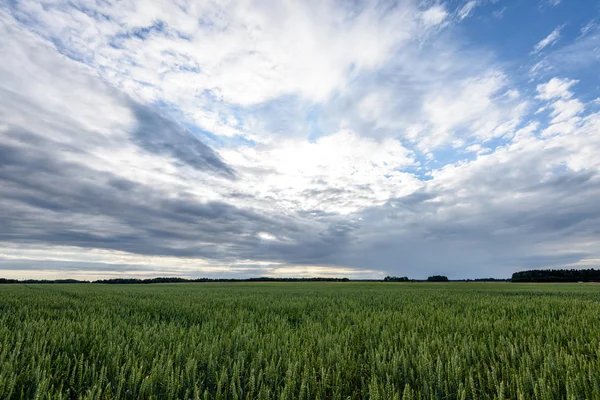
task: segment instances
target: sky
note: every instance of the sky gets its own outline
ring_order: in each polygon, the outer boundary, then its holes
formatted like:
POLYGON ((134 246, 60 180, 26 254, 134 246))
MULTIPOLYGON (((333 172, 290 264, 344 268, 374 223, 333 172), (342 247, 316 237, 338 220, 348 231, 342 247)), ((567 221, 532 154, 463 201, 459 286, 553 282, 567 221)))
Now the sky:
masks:
POLYGON ((600 263, 600 2, 596 0, 457 0, 439 1, 221 0, 0 0, 0 277, 25 279, 147 277, 164 276, 225 278, 313 276, 379 279, 389 274, 419 279, 438 273, 453 279, 491 277, 508 278, 514 271, 537 268, 598 268, 600 263))

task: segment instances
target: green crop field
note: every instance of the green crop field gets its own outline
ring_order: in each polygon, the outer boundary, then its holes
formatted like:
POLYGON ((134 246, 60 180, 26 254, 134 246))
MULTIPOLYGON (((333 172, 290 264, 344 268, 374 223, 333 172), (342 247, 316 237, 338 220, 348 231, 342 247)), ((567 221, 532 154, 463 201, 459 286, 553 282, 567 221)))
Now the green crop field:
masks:
POLYGON ((600 399, 600 286, 592 284, 370 283, 213 283, 205 284, 109 285, 92 284, 56 285, 0 285, 0 399, 273 399, 433 399, 600 399))

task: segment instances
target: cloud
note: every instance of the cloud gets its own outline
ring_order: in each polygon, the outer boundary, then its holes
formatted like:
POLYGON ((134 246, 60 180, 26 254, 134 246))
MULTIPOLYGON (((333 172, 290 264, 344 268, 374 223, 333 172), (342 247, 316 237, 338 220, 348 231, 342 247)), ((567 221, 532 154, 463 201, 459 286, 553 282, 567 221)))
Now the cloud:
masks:
POLYGON ((560 38, 560 33, 563 27, 563 25, 562 25, 556 28, 547 36, 535 45, 533 50, 532 53, 533 54, 539 53, 541 51, 546 47, 554 45, 560 38))
POLYGON ((552 117, 551 124, 543 133, 545 135, 550 135, 558 131, 573 131, 579 121, 578 115, 584 111, 585 107, 578 99, 572 99, 573 94, 570 89, 574 85, 579 82, 576 80, 572 80, 557 78, 553 78, 546 83, 537 85, 538 99, 547 100, 552 100, 548 107, 552 109, 550 116, 552 117))
POLYGON ((467 2, 457 13, 459 20, 462 20, 470 16, 473 10, 478 4, 478 2, 474 0, 467 2))
POLYGON ((528 99, 520 96, 509 77, 494 63, 492 55, 483 50, 470 48, 453 35, 442 34, 438 37, 412 46, 408 46, 375 75, 360 77, 341 94, 337 96, 320 109, 320 128, 324 131, 334 132, 350 127, 360 135, 383 138, 400 138, 407 147, 415 149, 417 154, 435 152, 455 143, 488 140, 502 136, 519 123, 527 111, 528 99))
POLYGON ((585 107, 578 99, 574 99, 572 100, 558 100, 551 105, 553 109, 551 115, 553 118, 551 123, 555 124, 561 122, 566 121, 583 112, 585 107))
POLYGON ((420 184, 413 175, 402 170, 413 166, 415 162, 411 153, 399 141, 392 139, 376 140, 362 137, 351 131, 341 131, 334 134, 322 137, 311 143, 304 140, 289 140, 269 145, 223 149, 219 152, 227 162, 239 172, 247 194, 254 197, 277 199, 278 203, 289 210, 317 210, 331 212, 348 213, 373 204, 382 204, 390 197, 414 191, 420 184))
POLYGON ((583 37, 594 30, 596 27, 597 26, 595 21, 593 20, 589 22, 580 29, 580 34, 579 38, 581 38, 583 37))
MULTIPOLYGON (((361 211, 353 217, 360 221, 360 229, 355 230, 356 244, 340 261, 349 265, 369 264, 395 274, 411 274, 419 267, 430 273, 442 273, 459 277, 477 266, 483 270, 492 270, 504 276, 522 268, 556 267, 596 257, 598 241, 597 225, 600 215, 595 199, 600 193, 599 160, 592 155, 600 148, 600 116, 597 112, 582 117, 583 109, 568 116, 572 130, 558 129, 551 136, 539 134, 546 130, 559 127, 564 121, 550 121, 546 129, 541 129, 537 121, 516 132, 510 141, 489 154, 479 154, 473 161, 461 161, 433 171, 432 178, 412 194, 389 200, 386 204, 361 211)), ((576 81, 556 78, 538 86, 539 94, 558 115, 565 111, 559 105, 579 101, 570 90, 576 81)), ((473 146, 470 150, 477 151, 481 147, 473 146)))
MULTIPOLYGON (((44 35, 68 48, 72 57, 83 60, 92 66, 106 79, 137 99, 157 99, 180 104, 188 112, 201 120, 204 113, 192 109, 193 103, 208 92, 217 98, 235 104, 250 105, 291 93, 297 93, 310 100, 323 100, 347 83, 349 69, 357 72, 382 65, 396 47, 409 38, 416 25, 410 4, 390 6, 367 3, 353 7, 340 16, 333 2, 235 2, 227 3, 201 2, 188 7, 136 0, 123 7, 109 2, 52 2, 41 7, 35 2, 24 1, 16 3, 14 13, 44 35)), ((437 21, 442 13, 437 7, 428 14, 437 21)))
POLYGON ((538 93, 537 98, 544 100, 549 100, 557 98, 568 99, 572 97, 572 93, 569 89, 579 81, 559 78, 555 77, 546 83, 537 85, 536 89, 538 93))
POLYGON ((32 135, 33 142, 27 142, 27 135, 10 129, 2 138, 17 141, 20 145, 1 145, 0 154, 2 159, 0 178, 4 190, 0 204, 4 212, 0 219, 3 228, 0 241, 29 244, 63 246, 77 246, 83 248, 112 250, 143 255, 198 258, 202 260, 212 260, 211 265, 250 259, 278 261, 282 263, 304 263, 322 260, 324 252, 345 244, 346 231, 332 230, 330 225, 283 214, 273 209, 267 214, 248 207, 242 208, 220 201, 208 201, 175 185, 165 187, 144 185, 123 179, 119 176, 91 169, 81 164, 65 162, 48 156, 47 152, 59 153, 57 144, 32 135), (269 244, 268 252, 260 245, 266 233, 277 240, 269 244), (36 148, 33 144, 43 145, 43 149, 36 148))
MULTIPOLYGON (((273 110, 264 109, 271 102, 278 108, 287 98, 302 104, 326 104, 349 89, 361 76, 378 71, 407 46, 416 46, 443 25, 447 13, 441 4, 422 11, 411 1, 403 1, 396 4, 376 2, 339 3, 334 1, 297 3, 268 1, 219 3, 211 2, 194 2, 181 7, 175 4, 133 1, 129 3, 84 1, 43 3, 24 0, 12 4, 10 11, 24 26, 53 42, 64 55, 88 65, 95 73, 138 102, 160 105, 164 115, 195 126, 199 130, 229 140, 265 141, 270 133, 302 132, 301 119, 285 117, 288 123, 282 124, 281 118, 270 123, 266 120, 273 119, 273 110), (278 132, 269 131, 274 126, 278 132)), ((341 126, 324 133, 338 132, 341 126)), ((293 115, 297 110, 290 110, 286 115, 293 115)))
POLYGON ((593 74, 600 60, 600 56, 597 50, 600 43, 600 31, 594 23, 589 23, 582 30, 581 35, 572 42, 557 48, 547 51, 544 57, 529 69, 531 76, 537 79, 543 79, 558 75, 578 75, 593 74))
POLYGON ((3 245, 0 257, 0 269, 5 277, 11 277, 19 279, 60 279, 68 276, 74 279, 85 279, 89 280, 106 279, 115 277, 144 279, 163 274, 168 270, 168 275, 189 278, 233 278, 262 276, 279 277, 348 277, 354 279, 363 279, 384 276, 382 271, 344 267, 329 267, 305 265, 288 265, 276 262, 252 261, 245 260, 233 262, 213 262, 196 258, 160 256, 143 256, 120 251, 96 249, 83 249, 71 246, 3 245))
POLYGON ((0 241, 45 246, 77 246, 82 248, 111 250, 143 255, 195 257, 223 262, 256 257, 302 263, 318 259, 325 249, 318 243, 326 241, 328 249, 343 244, 345 233, 333 230, 326 224, 285 215, 274 209, 266 215, 252 208, 256 203, 251 196, 236 199, 238 206, 227 203, 230 193, 238 188, 233 170, 219 155, 175 123, 111 89, 81 65, 56 54, 50 45, 29 34, 18 31, 5 19, 3 52, 11 61, 0 66, 2 100, 0 160, 0 179, 2 183, 0 223, 3 227, 0 241), (260 232, 270 232, 281 240, 264 255, 260 243, 260 232), (111 113, 104 118, 96 118, 93 110, 111 113), (34 91, 46 96, 33 96, 34 91))
POLYGON ((415 270, 417 265, 431 273, 447 273, 457 277, 478 265, 482 270, 492 270, 505 276, 516 270, 524 268, 558 266, 595 255, 598 239, 596 226, 600 219, 600 213, 593 197, 600 195, 599 163, 591 155, 600 145, 597 133, 599 117, 595 115, 585 119, 575 132, 566 132, 547 138, 530 134, 518 136, 511 143, 490 154, 483 155, 470 162, 449 165, 435 172, 432 179, 416 194, 390 200, 385 206, 372 208, 361 213, 363 226, 357 246, 343 258, 350 265, 360 265, 366 262, 385 270, 397 273, 409 273, 415 270))
POLYGON ((214 151, 197 139, 188 131, 167 118, 160 116, 156 111, 133 102, 132 106, 137 120, 133 141, 146 150, 160 154, 167 154, 186 164, 201 170, 211 170, 229 177, 234 177, 234 170, 224 163, 214 151))
POLYGON ((438 4, 422 12, 421 17, 423 24, 427 26, 434 26, 442 24, 448 16, 448 14, 443 5, 438 4))
POLYGON ((437 134, 422 139, 418 145, 425 148, 450 142, 452 132, 462 128, 471 135, 486 139, 504 135, 518 124, 526 103, 522 102, 510 91, 505 93, 506 85, 506 78, 502 72, 494 71, 479 77, 467 79, 456 86, 439 92, 426 101, 425 111, 432 128, 437 134), (512 113, 508 111, 509 107, 513 109, 512 113))
POLYGON ((0 73, 0 270, 12 276, 141 276, 326 276, 379 277, 385 274, 423 277, 437 272, 453 277, 506 276, 518 268, 570 265, 598 258, 600 117, 586 78, 564 72, 550 76, 560 51, 569 66, 593 65, 594 31, 564 47, 545 52, 545 66, 526 84, 499 54, 469 40, 456 26, 473 11, 468 2, 451 19, 445 4, 358 2, 289 3, 253 2, 176 4, 172 3, 48 2, 18 1, 0 10, 0 50, 4 56, 0 73))

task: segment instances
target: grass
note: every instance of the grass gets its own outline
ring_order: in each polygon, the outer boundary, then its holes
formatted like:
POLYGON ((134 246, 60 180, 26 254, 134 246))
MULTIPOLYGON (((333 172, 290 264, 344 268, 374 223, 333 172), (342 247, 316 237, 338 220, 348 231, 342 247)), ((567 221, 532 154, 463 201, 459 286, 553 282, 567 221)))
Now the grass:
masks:
POLYGON ((371 283, 237 283, 229 284, 77 285, 0 285, 0 399, 346 399, 559 399, 600 399, 600 286, 591 284, 371 283))

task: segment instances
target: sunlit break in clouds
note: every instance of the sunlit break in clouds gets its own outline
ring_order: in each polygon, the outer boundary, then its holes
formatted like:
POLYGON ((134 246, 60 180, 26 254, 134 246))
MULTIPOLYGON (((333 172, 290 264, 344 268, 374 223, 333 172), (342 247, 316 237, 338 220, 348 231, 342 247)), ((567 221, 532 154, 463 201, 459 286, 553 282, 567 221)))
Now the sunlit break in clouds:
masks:
POLYGON ((303 276, 378 278, 389 275, 423 278, 436 273, 452 278, 505 277, 520 269, 600 265, 600 6, 597 1, 508 1, 188 1, 0 0, 0 278, 210 277, 303 276))

